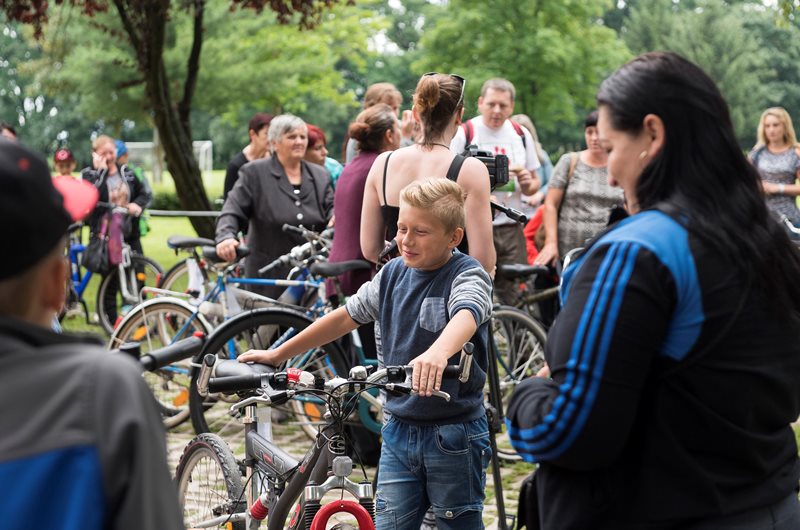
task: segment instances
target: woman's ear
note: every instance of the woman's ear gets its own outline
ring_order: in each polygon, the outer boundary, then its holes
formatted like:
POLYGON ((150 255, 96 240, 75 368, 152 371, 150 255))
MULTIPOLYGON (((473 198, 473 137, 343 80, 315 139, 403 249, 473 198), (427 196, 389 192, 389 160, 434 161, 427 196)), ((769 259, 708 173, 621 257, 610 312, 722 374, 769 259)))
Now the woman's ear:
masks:
POLYGON ((651 158, 658 154, 663 149, 665 141, 665 133, 666 133, 663 121, 658 115, 652 114, 645 115, 643 122, 643 127, 644 133, 650 137, 651 143, 647 150, 650 159, 651 158))
POLYGON ((418 122, 419 124, 420 120, 419 114, 416 108, 416 105, 413 105, 411 110, 414 121, 418 122))

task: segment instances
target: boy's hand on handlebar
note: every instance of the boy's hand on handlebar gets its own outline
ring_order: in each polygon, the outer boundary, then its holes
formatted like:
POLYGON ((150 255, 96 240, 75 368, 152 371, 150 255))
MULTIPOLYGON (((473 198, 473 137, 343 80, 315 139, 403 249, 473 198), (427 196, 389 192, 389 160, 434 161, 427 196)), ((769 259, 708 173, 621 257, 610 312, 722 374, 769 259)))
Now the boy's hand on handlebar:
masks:
POLYGON ((233 238, 224 240, 216 245, 216 252, 219 257, 223 260, 227 262, 231 262, 235 260, 236 256, 236 249, 240 243, 237 239, 233 238))
POLYGON ((254 350, 249 350, 238 356, 237 360, 242 363, 253 362, 266 365, 277 366, 281 361, 277 358, 279 353, 275 350, 260 350, 252 349, 254 350))
POLYGON ((428 397, 432 396, 434 390, 438 391, 441 387, 441 383, 444 370, 447 365, 447 358, 435 352, 429 350, 412 360, 409 364, 413 365, 412 380, 412 389, 422 397, 428 397))

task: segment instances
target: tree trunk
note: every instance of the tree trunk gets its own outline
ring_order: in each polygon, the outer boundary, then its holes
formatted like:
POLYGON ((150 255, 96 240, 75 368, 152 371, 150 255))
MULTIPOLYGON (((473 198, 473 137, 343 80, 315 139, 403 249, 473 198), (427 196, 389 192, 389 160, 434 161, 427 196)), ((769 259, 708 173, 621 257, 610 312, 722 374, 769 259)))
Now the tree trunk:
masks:
MULTIPOLYGON (((146 91, 153 113, 154 122, 159 134, 168 169, 172 175, 181 207, 189 211, 210 211, 211 206, 204 188, 200 171, 193 152, 190 124, 187 117, 182 123, 179 111, 173 104, 163 59, 164 33, 170 4, 170 0, 156 0, 145 2, 146 6, 142 6, 140 2, 114 0, 123 24, 135 50, 140 70, 144 73, 146 91)), ((190 222, 199 236, 214 238, 215 219, 210 217, 190 217, 190 222)), ((195 59, 199 58, 199 48, 195 59)))

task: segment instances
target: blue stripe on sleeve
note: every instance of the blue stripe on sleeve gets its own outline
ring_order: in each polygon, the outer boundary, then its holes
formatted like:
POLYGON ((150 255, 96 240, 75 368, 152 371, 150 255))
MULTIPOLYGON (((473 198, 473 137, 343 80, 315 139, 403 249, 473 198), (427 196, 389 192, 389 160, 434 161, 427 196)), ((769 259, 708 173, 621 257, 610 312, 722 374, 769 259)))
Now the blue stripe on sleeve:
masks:
POLYGON ((597 274, 576 331, 569 359, 566 366, 567 374, 550 411, 539 425, 526 429, 519 429, 507 422, 509 436, 514 447, 521 454, 530 456, 529 461, 556 458, 570 447, 585 424, 595 400, 622 301, 640 246, 625 242, 618 242, 610 246, 597 274))

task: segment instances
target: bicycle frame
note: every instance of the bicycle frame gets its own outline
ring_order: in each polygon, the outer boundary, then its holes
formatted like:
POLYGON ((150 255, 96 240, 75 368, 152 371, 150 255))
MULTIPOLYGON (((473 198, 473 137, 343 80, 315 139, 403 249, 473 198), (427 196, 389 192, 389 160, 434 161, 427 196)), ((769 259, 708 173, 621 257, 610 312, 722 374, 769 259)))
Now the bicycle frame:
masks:
MULTIPOLYGON (((247 488, 246 505, 252 507, 258 499, 267 509, 267 530, 282 530, 292 508, 302 495, 306 510, 302 522, 295 515, 289 523, 289 530, 298 529, 308 519, 316 519, 321 499, 331 490, 340 489, 346 491, 359 500, 360 509, 349 505, 327 509, 321 517, 329 517, 331 512, 356 510, 359 521, 372 520, 370 510, 374 509, 372 484, 367 480, 357 483, 348 478, 352 468, 352 460, 343 456, 344 440, 338 424, 328 413, 325 427, 321 428, 314 443, 300 462, 272 442, 270 408, 258 404, 269 404, 269 400, 255 395, 232 406, 230 410, 244 409, 245 441, 245 456, 247 488), (327 477, 329 468, 333 468, 333 476, 327 477)), ((229 522, 248 521, 248 528, 258 528, 261 521, 252 517, 249 509, 244 512, 219 516, 209 520, 194 524, 194 528, 212 528, 229 522)), ((326 382, 326 388, 331 388, 345 381, 338 379, 326 382)))

